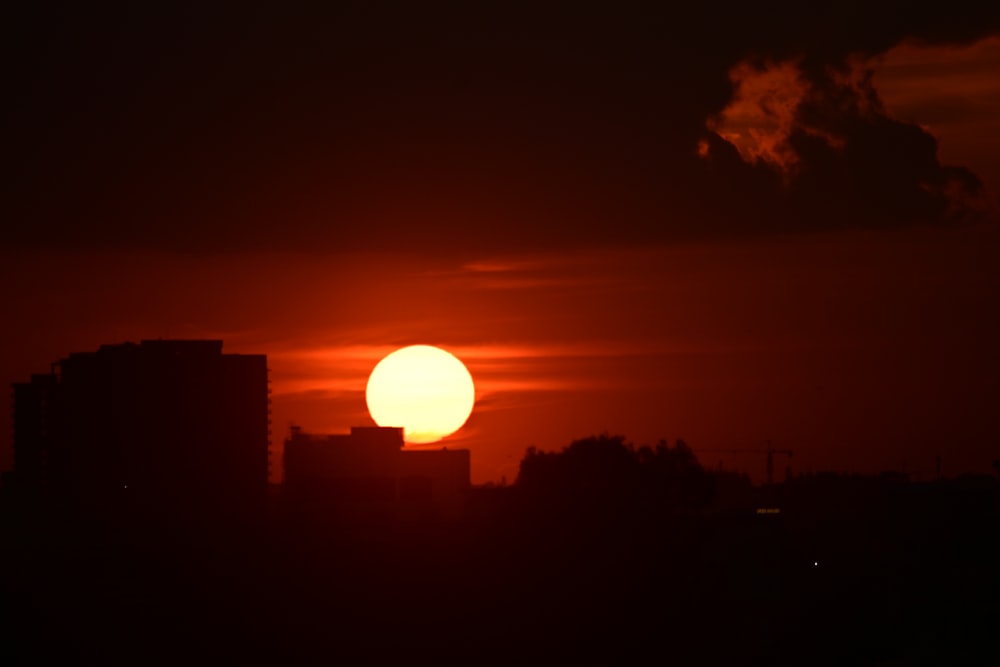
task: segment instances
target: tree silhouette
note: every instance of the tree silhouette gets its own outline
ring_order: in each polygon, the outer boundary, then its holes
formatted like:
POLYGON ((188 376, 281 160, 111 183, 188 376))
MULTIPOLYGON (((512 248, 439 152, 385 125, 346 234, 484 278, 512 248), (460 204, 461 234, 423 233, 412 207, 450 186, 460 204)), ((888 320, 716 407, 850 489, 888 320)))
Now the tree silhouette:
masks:
POLYGON ((677 512, 697 511, 712 503, 714 488, 712 477, 702 467, 691 449, 680 439, 672 448, 664 439, 654 446, 636 447, 620 435, 601 434, 574 441, 560 452, 545 452, 532 447, 527 449, 520 465, 516 486, 538 501, 585 508, 612 508, 677 512))

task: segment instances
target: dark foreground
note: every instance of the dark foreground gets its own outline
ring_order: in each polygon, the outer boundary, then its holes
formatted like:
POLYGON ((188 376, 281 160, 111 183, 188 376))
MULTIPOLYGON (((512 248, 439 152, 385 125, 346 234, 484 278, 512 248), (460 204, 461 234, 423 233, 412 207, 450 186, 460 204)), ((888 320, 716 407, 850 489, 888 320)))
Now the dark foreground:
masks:
POLYGON ((639 516, 634 513, 543 511, 513 504, 455 521, 374 521, 357 524, 280 512, 255 523, 215 520, 177 524, 138 521, 66 521, 5 513, 0 556, 0 664, 334 664, 602 664, 758 664, 829 665, 988 664, 996 660, 1000 549, 996 492, 841 512, 784 510, 780 515, 639 516))

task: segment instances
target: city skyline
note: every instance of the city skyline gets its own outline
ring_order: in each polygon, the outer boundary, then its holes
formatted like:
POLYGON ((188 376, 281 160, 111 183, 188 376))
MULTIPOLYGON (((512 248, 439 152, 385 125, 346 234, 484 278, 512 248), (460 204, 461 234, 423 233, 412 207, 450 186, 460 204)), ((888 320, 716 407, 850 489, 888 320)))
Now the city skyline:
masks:
MULTIPOLYGON (((900 473, 913 480, 928 480, 941 477, 943 472, 950 476, 968 473, 977 474, 989 474, 995 466, 996 458, 981 462, 978 468, 942 470, 942 450, 924 452, 925 458, 922 469, 907 466, 905 458, 901 466, 883 465, 860 470, 855 467, 797 465, 787 442, 775 444, 770 438, 758 442, 746 440, 737 442, 723 441, 723 447, 695 446, 694 451, 704 466, 748 474, 756 484, 787 478, 790 470, 798 473, 839 472, 870 474, 882 472, 900 473), (787 459, 782 458, 776 473, 770 453, 766 458, 762 454, 770 451, 788 455, 787 459)), ((269 406, 268 434, 270 458, 268 479, 273 484, 281 484, 284 480, 284 446, 289 437, 303 430, 303 423, 309 424, 304 430, 314 432, 331 432, 369 428, 375 424, 367 412, 362 416, 342 409, 347 400, 342 399, 341 410, 329 410, 332 415, 353 414, 356 420, 352 426, 344 427, 328 414, 324 414, 310 423, 279 409, 279 414, 289 417, 285 424, 278 426, 270 418, 272 411, 269 406)), ((56 368, 77 359, 108 353, 113 350, 140 349, 142 345, 157 346, 166 349, 172 345, 207 348, 221 347, 224 342, 199 339, 155 339, 136 342, 104 343, 94 352, 74 351, 63 359, 52 361, 52 374, 36 373, 13 385, 13 389, 48 386, 48 381, 57 379, 56 368)), ((541 446, 541 450, 556 451, 578 439, 602 434, 623 437, 639 446, 650 446, 660 442, 669 442, 674 438, 638 439, 625 431, 595 430, 588 433, 581 429, 569 440, 551 442, 541 446)), ((476 435, 470 436, 461 432, 468 427, 463 426, 456 437, 447 437, 428 444, 406 444, 407 451, 436 450, 442 447, 470 446, 473 452, 479 451, 476 435)), ((354 356, 355 367, 341 373, 363 370, 366 358, 383 354, 393 349, 358 346, 348 352, 354 356)), ((518 456, 511 468, 497 479, 477 479, 476 484, 515 483, 522 457, 518 456)), ((540 449, 536 442, 532 442, 523 446, 521 453, 529 449, 540 449)), ((250 355, 266 359, 266 354, 257 352, 250 355)), ((321 405, 329 409, 330 401, 323 401, 321 405)), ((269 368, 267 384, 272 385, 269 368)), ((471 359, 477 360, 474 350, 471 359)), ((353 403, 359 402, 356 395, 353 403)), ((322 361, 329 362, 329 356, 322 361)), ((484 385, 489 388, 488 380, 484 385)))
MULTIPOLYGON (((17 418, 41 416, 55 429, 38 431, 48 448, 50 469, 70 472, 50 477, 48 502, 28 485, 0 485, 0 613, 5 657, 14 664, 92 659, 108 665, 221 656, 305 664, 324 659, 421 662, 506 664, 517 656, 549 654, 581 664, 598 653, 629 663, 646 661, 655 649, 674 659, 727 663, 742 660, 839 664, 874 659, 955 661, 988 652, 992 639, 1000 482, 995 475, 967 475, 916 482, 901 474, 798 474, 779 483, 754 486, 744 474, 706 469, 683 441, 637 447, 620 436, 599 435, 574 441, 559 451, 527 450, 514 485, 469 486, 470 450, 405 450, 400 427, 355 427, 349 433, 319 434, 292 429, 286 447, 289 476, 261 505, 232 485, 234 465, 249 452, 221 433, 198 440, 197 431, 215 424, 240 435, 239 417, 208 381, 216 367, 263 360, 261 355, 221 359, 222 341, 159 340, 107 346, 59 361, 57 375, 38 374, 18 387, 17 418), (116 483, 128 467, 135 474, 136 496, 116 483), (192 436, 198 461, 175 457, 192 436), (179 376, 187 390, 161 406, 145 399, 175 396, 179 376)), ((266 376, 238 383, 266 396, 266 376)))

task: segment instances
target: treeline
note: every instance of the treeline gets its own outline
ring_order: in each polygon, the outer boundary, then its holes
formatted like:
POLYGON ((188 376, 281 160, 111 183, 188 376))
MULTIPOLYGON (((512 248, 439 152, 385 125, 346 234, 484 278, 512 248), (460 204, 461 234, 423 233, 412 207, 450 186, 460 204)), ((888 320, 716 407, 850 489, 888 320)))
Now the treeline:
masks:
MULTIPOLYGON (((721 481, 719 475, 705 470, 690 447, 682 440, 678 440, 671 446, 665 439, 653 446, 645 445, 637 446, 620 435, 601 434, 577 440, 557 452, 546 452, 533 447, 528 448, 521 462, 515 488, 533 502, 563 509, 648 510, 671 513, 688 513, 701 511, 715 504, 721 481)), ((750 480, 743 475, 737 482, 749 489, 750 480)))

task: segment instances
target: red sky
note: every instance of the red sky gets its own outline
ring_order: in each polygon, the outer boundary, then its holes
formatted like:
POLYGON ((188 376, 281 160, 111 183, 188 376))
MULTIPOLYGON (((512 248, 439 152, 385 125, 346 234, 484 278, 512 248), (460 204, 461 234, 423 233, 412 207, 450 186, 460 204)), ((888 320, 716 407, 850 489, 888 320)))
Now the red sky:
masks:
MULTIPOLYGON (((476 63, 473 75, 430 45, 380 57, 356 43, 337 43, 352 59, 333 73, 304 66, 314 55, 243 78, 240 58, 225 59, 196 28, 188 52, 157 32, 176 58, 134 81, 128 63, 95 47, 76 68, 59 42, 37 49, 15 82, 24 95, 4 129, 18 140, 4 175, 10 225, 0 235, 0 296, 7 316, 0 331, 0 379, 9 386, 68 353, 141 338, 222 338, 228 352, 267 353, 272 371, 275 445, 292 421, 309 430, 338 432, 368 422, 363 394, 368 372, 383 354, 408 343, 440 344, 466 362, 477 384, 477 405, 467 425, 443 444, 471 448, 474 482, 513 480, 526 446, 559 449, 573 439, 605 431, 642 443, 683 438, 704 462, 763 475, 764 455, 718 453, 773 444, 794 451, 793 470, 902 470, 929 477, 939 455, 944 473, 987 472, 1000 453, 996 293, 1000 283, 996 193, 1000 187, 1000 37, 987 38, 989 23, 941 36, 927 27, 924 44, 876 19, 863 43, 818 41, 814 52, 776 28, 753 44, 722 40, 715 51, 677 39, 658 57, 646 52, 662 45, 624 20, 604 29, 631 51, 600 51, 588 30, 603 23, 583 17, 559 39, 508 44, 497 32, 489 45, 449 33, 476 63), (188 83, 189 66, 210 55, 208 73, 188 83), (688 70, 670 60, 689 52, 703 56, 688 70), (53 110, 63 98, 75 100, 71 113, 53 110), (319 94, 315 85, 327 75, 337 82, 319 94), (218 97, 210 73, 227 75, 218 97)), ((258 66, 289 38, 248 46, 227 33, 227 43, 258 66)), ((155 56, 125 29, 115 37, 147 67, 155 56)), ((0 467, 10 466, 9 415, 0 410, 0 467)), ((303 48, 334 52, 315 26, 303 48)), ((271 35, 272 24, 261 23, 252 35, 271 35)))
MULTIPOLYGON (((991 307, 997 287, 997 229, 985 228, 842 232, 748 242, 719 242, 498 258, 462 263, 384 256, 309 257, 265 254, 220 260, 163 254, 63 254, 7 259, 6 267, 36 278, 30 285, 5 283, 5 301, 26 315, 4 328, 5 369, 19 380, 69 352, 95 349, 100 343, 160 337, 219 337, 230 352, 268 353, 273 382, 275 439, 279 445, 290 421, 315 431, 340 432, 368 422, 363 393, 370 368, 395 346, 429 342, 451 350, 466 362, 477 384, 477 406, 467 426, 443 443, 472 449, 474 481, 512 481, 525 447, 559 448, 575 438, 607 430, 641 443, 683 438, 697 450, 758 448, 767 440, 795 451, 793 469, 908 470, 928 475, 938 454, 946 470, 988 470, 1000 427, 995 407, 1000 322, 991 307), (61 275, 77 276, 69 286, 57 284, 61 275)), ((712 453, 701 460, 762 475, 763 457, 712 453)))

